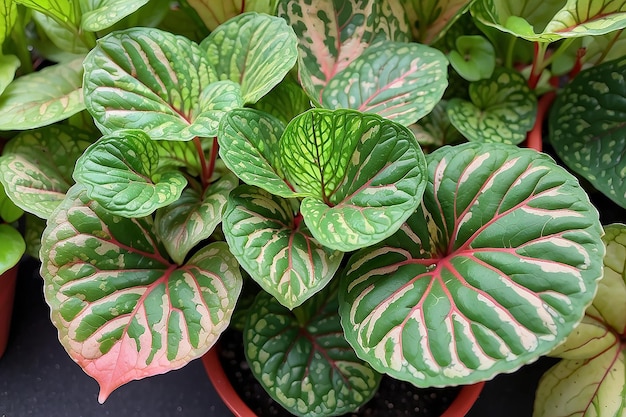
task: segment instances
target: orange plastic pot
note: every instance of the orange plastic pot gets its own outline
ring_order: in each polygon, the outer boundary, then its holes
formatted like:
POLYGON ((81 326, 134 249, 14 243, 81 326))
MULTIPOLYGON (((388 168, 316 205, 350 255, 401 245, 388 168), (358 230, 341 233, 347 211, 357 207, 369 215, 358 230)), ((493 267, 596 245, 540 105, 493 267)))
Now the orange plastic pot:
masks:
MULTIPOLYGON (((202 359, 205 369, 216 391, 225 404, 236 417, 258 417, 244 402, 240 397, 231 384, 226 375, 219 359, 219 343, 203 356, 202 359)), ((466 415, 478 398, 484 386, 484 382, 471 385, 463 386, 453 402, 440 417, 462 417, 466 415)))
POLYGON ((11 321, 17 274, 17 265, 0 276, 0 358, 4 354, 7 345, 11 321))

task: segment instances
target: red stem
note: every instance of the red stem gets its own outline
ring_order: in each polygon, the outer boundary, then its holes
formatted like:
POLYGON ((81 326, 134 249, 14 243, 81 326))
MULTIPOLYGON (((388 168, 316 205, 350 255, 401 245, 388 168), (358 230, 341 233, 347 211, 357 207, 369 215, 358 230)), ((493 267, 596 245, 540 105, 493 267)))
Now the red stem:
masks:
POLYGON ((536 88, 540 78, 541 72, 538 72, 537 69, 539 58, 539 43, 535 41, 534 46, 534 57, 529 77, 528 82, 529 87, 533 90, 536 88))
POLYGON ((577 51, 576 57, 576 61, 573 67, 570 71, 569 75, 569 79, 571 79, 575 78, 577 74, 581 71, 582 67, 582 59, 584 56, 586 52, 586 48, 579 48, 577 51))
POLYGON ((537 116, 533 128, 528 132, 526 145, 527 147, 541 152, 543 148, 542 145, 543 134, 542 136, 543 122, 556 95, 555 91, 551 91, 541 97, 538 102, 537 116))
POLYGON ((196 137, 193 140, 193 141, 200 160, 201 170, 202 170, 201 175, 202 184, 204 189, 206 189, 208 185, 208 182, 212 174, 209 170, 204 153, 201 142, 200 138, 196 137))
POLYGON ((214 172, 217 158, 219 149, 219 145, 217 139, 217 137, 214 137, 213 140, 210 157, 208 169, 208 176, 206 177, 206 181, 209 182, 211 177, 212 177, 214 172))

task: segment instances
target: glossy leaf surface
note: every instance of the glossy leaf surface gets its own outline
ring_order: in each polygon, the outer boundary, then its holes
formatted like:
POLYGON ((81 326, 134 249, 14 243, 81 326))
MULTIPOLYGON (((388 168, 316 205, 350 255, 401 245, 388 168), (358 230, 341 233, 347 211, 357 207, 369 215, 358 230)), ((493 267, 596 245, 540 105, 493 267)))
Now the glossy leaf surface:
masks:
POLYGON ((286 125, 296 116, 311 108, 310 100, 298 82, 293 77, 287 76, 282 82, 277 85, 266 95, 254 105, 254 108, 270 114, 277 118, 286 125))
POLYGON ((24 254, 26 247, 22 236, 19 231, 10 225, 0 223, 0 275, 9 270, 19 262, 24 254))
POLYGON ((15 203, 24 210, 46 220, 64 198, 67 191, 74 182, 72 175, 75 162, 82 153, 93 141, 90 134, 70 126, 52 125, 46 127, 21 133, 10 141, 6 146, 0 159, 0 180, 15 203))
POLYGON ((626 59, 618 59, 581 72, 571 83, 567 85, 557 97, 550 115, 549 132, 550 141, 559 156, 571 169, 591 182, 595 187, 622 207, 626 207, 626 125, 626 59))
POLYGON ((447 61, 444 55, 436 49, 414 43, 380 42, 368 48, 357 58, 331 79, 322 93, 320 102, 323 107, 332 109, 341 108, 351 108, 362 112, 375 113, 404 125, 412 124, 430 112, 441 98, 447 86, 447 61))
POLYGON ((394 233, 419 204, 426 182, 424 156, 413 135, 403 126, 375 115, 348 110, 335 110, 313 109, 295 118, 286 128, 279 142, 280 162, 288 182, 296 192, 306 196, 301 205, 301 213, 312 234, 322 245, 346 252, 376 243, 394 233))
POLYGON ((77 161, 73 176, 76 182, 84 185, 88 196, 113 213, 128 217, 142 217, 151 214, 158 208, 171 204, 179 198, 187 182, 184 176, 175 170, 162 173, 155 171, 158 164, 158 149, 152 140, 144 133, 138 130, 128 130, 104 137, 87 149, 77 161))
POLYGON ((200 45, 209 61, 215 68, 220 78, 232 81, 241 85, 242 96, 245 103, 255 103, 281 81, 296 63, 297 55, 297 39, 293 31, 282 18, 254 13, 246 13, 231 19, 221 25, 210 34, 200 45))
POLYGON ((604 275, 598 286, 598 291, 593 303, 593 307, 604 322, 619 334, 626 335, 626 303, 622 302, 626 297, 626 227, 622 224, 612 224, 604 227, 605 233, 603 237, 606 247, 606 254, 604 258, 604 275))
POLYGON ((490 79, 482 80, 470 84, 469 91, 471 102, 457 98, 451 99, 448 104, 447 111, 450 121, 469 141, 486 142, 495 142, 513 144, 519 144, 525 140, 527 132, 533 127, 536 116, 537 106, 537 100, 532 90, 528 86, 526 81, 519 73, 499 68, 494 73, 490 79))
POLYGON ((496 63, 496 59, 494 47, 485 37, 478 35, 473 35, 469 36, 461 36, 456 39, 456 49, 450 51, 448 57, 453 68, 465 79, 473 82, 482 79, 490 78, 495 68, 496 63))
POLYGON ((187 3, 195 10, 206 26, 211 31, 215 30, 219 25, 240 14, 247 12, 258 12, 273 15, 276 7, 276 0, 227 0, 223 1, 205 0, 187 0, 187 3))
POLYGON ((86 31, 95 32, 101 31, 110 27, 125 17, 133 13, 148 2, 150 0, 80 0, 82 13, 81 18, 81 28, 86 31))
POLYGON ((293 202, 274 196, 259 188, 245 185, 237 188, 230 195, 223 222, 223 230, 227 241, 231 250, 242 266, 263 289, 272 295, 283 305, 291 309, 301 304, 324 287, 336 273, 344 253, 323 247, 311 234, 306 226, 295 219, 293 202))
POLYGON ((357 357, 344 338, 337 312, 336 296, 324 292, 323 297, 317 296, 301 307, 301 314, 307 318, 306 322, 299 323, 293 313, 266 293, 260 293, 254 302, 244 333, 244 349, 253 373, 272 398, 297 416, 327 416, 340 415, 354 410, 373 396, 380 382, 380 375, 367 364, 357 357))
POLYGON ((66 23, 69 25, 77 26, 79 17, 76 12, 79 8, 75 7, 74 1, 70 0, 15 0, 15 3, 24 5, 24 6, 42 13, 60 22, 66 23))
POLYGON ((4 187, 0 181, 0 224, 5 223, 12 223, 18 220, 24 213, 24 211, 16 205, 8 196, 5 191, 4 187))
POLYGON ((57 64, 18 78, 11 83, 0 97, 0 130, 20 130, 31 129, 51 124, 58 121, 63 120, 80 111, 84 110, 82 82, 82 58, 65 63, 57 64))
POLYGON ((45 284, 45 297, 51 308, 51 319, 59 331, 59 339, 69 354, 86 372, 97 380, 100 386, 99 399, 102 403, 113 390, 127 382, 179 368, 206 353, 228 324, 242 284, 237 262, 229 252, 226 243, 214 243, 201 249, 182 266, 175 265, 168 260, 162 243, 153 231, 154 227, 151 217, 128 219, 113 215, 89 199, 81 186, 75 186, 68 192, 68 196, 50 219, 42 238, 42 274, 45 284))
POLYGON ((467 8, 472 0, 402 0, 401 2, 412 30, 413 36, 419 43, 430 44, 443 36, 447 30, 467 8))
POLYGON ((490 378, 498 373, 509 372, 551 350, 566 337, 580 320, 595 291, 604 253, 598 214, 576 179, 546 156, 510 145, 469 143, 453 147, 444 147, 428 155, 429 182, 421 205, 395 235, 377 245, 358 252, 351 258, 340 284, 340 312, 346 336, 359 355, 376 369, 419 386, 438 386, 471 383, 490 378))

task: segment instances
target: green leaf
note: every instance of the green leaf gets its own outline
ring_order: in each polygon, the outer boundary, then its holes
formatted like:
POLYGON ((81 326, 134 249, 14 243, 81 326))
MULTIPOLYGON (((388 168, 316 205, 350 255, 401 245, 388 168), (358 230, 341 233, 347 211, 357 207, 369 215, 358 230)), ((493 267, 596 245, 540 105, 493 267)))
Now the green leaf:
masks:
POLYGON ((286 128, 279 142, 280 162, 288 182, 299 195, 307 196, 302 202, 301 209, 302 215, 313 236, 323 245, 336 250, 349 251, 373 244, 393 234, 420 203, 426 180, 425 173, 426 169, 424 156, 412 133, 405 127, 376 115, 349 110, 335 110, 313 109, 296 117, 286 128))
POLYGON ((16 3, 12 0, 0 0, 0 47, 8 37, 9 37, 18 17, 18 13, 16 3))
POLYGON ((80 16, 77 16, 76 12, 78 8, 75 7, 74 0, 14 0, 16 4, 21 4, 29 8, 42 13, 56 20, 61 23, 65 23, 69 26, 77 26, 80 16))
POLYGON ((229 252, 226 243, 217 242, 200 249, 182 266, 173 265, 167 258, 162 242, 154 233, 154 225, 151 217, 129 219, 114 215, 87 197, 81 185, 72 188, 64 201, 50 218, 42 239, 42 270, 46 300, 51 309, 51 318, 59 333, 59 339, 69 354, 86 372, 97 380, 100 386, 99 402, 103 402, 114 389, 127 382, 176 369, 207 352, 228 324, 242 285, 242 280, 236 260, 229 252))
POLYGON ((295 217, 292 202, 255 187, 245 185, 237 188, 230 195, 223 222, 223 230, 229 246, 241 265, 263 289, 274 296, 283 305, 291 309, 301 304, 320 290, 331 280, 338 268, 343 257, 343 253, 325 247, 312 237, 307 227, 299 222, 295 217))
POLYGON ((72 176, 75 162, 87 147, 94 141, 90 133, 70 126, 52 125, 37 129, 26 131, 18 135, 7 144, 0 159, 0 180, 13 201, 22 209, 43 219, 47 219, 53 211, 64 198, 67 191, 74 182, 72 176))
POLYGON ((519 144, 525 140, 527 132, 533 127, 537 110, 537 102, 536 97, 524 78, 517 72, 498 67, 490 79, 478 81, 470 84, 469 91, 471 102, 455 97, 448 102, 447 113, 451 123, 470 141, 485 142, 496 142, 512 144, 519 144))
POLYGON ((14 55, 2 55, 0 52, 0 96, 6 88, 13 80, 15 76, 16 70, 20 67, 21 63, 18 57, 14 55))
POLYGON ((39 255, 41 247, 41 237, 46 226, 46 220, 40 218, 31 214, 25 214, 24 231, 24 238, 26 245, 26 253, 35 259, 39 259, 39 255))
POLYGON ((539 0, 486 0, 474 2, 472 6, 472 13, 477 20, 487 25, 530 41, 553 42, 561 39, 591 35, 595 36, 605 34, 626 27, 626 0, 596 0, 566 1, 554 0, 547 1, 539 0))
POLYGON ((600 319, 593 317, 589 309, 581 322, 577 325, 564 342, 555 349, 549 353, 550 356, 573 360, 589 359, 611 348, 618 340, 617 335, 608 329, 606 324, 600 319))
POLYGON ((0 224, 0 274, 2 274, 10 269, 18 263, 22 257, 25 251, 25 244, 21 234, 13 227, 7 224, 0 224))
POLYGON ((42 46, 44 52, 49 53, 50 47, 46 45, 46 41, 52 44, 61 51, 67 54, 79 55, 82 59, 89 52, 90 48, 83 37, 77 36, 79 29, 74 26, 69 26, 65 23, 59 21, 43 13, 36 11, 32 11, 32 17, 38 28, 46 35, 34 41, 37 47, 42 46))
POLYGON ((323 107, 334 109, 339 108, 349 108, 365 112, 377 114, 405 125, 413 124, 419 119, 429 113, 441 98, 447 86, 447 60, 441 52, 425 45, 409 43, 380 42, 368 48, 339 73, 331 79, 322 93, 320 102, 323 107))
POLYGON ((405 0, 401 2, 413 32, 413 37, 419 42, 425 44, 431 44, 442 37, 453 23, 467 10, 471 0, 405 0))
POLYGON ((293 314, 269 295, 262 292, 257 297, 252 307, 244 333, 244 349, 252 372, 271 397, 296 416, 332 416, 352 412, 372 398, 379 385, 381 376, 365 362, 358 358, 345 340, 336 311, 337 307, 336 294, 325 292, 298 308, 309 318, 305 323, 298 322, 293 314))
POLYGON ((379 371, 420 386, 437 386, 467 384, 491 378, 498 373, 510 372, 548 352, 565 339, 582 317, 595 292, 601 269, 604 247, 598 213, 575 178, 551 159, 535 151, 502 144, 467 143, 454 147, 446 146, 428 155, 428 184, 421 205, 396 234, 378 245, 359 251, 350 258, 340 289, 340 312, 346 337, 359 355, 379 371))
POLYGON ((201 0, 187 0, 188 5, 194 9, 210 31, 214 31, 219 25, 236 16, 248 12, 256 12, 274 15, 277 0, 229 0, 223 1, 201 0))
POLYGON ((24 130, 44 126, 68 118, 84 109, 82 85, 82 58, 70 62, 57 64, 18 78, 9 85, 0 97, 0 130, 24 130))
POLYGON ((281 81, 295 64, 298 55, 297 48, 297 39, 293 31, 282 18, 254 13, 245 13, 229 20, 217 28, 200 44, 200 48, 206 53, 209 61, 216 69, 220 79, 227 79, 240 84, 243 97, 245 103, 255 103, 281 81))
POLYGON ((288 75, 266 95, 253 105, 255 109, 268 113, 277 118, 286 125, 296 116, 311 108, 310 100, 298 82, 288 75))
POLYGON ((103 137, 87 149, 77 161, 73 176, 76 182, 85 185, 87 195, 112 213, 127 217, 143 217, 152 213, 158 208, 166 206, 178 200, 187 183, 185 177, 177 171, 156 172, 159 157, 157 147, 147 134, 138 130, 127 130, 103 137))
MULTIPOLYGON (((156 141, 155 144, 159 155, 158 166, 159 171, 171 170, 173 168, 178 168, 183 167, 193 176, 199 176, 202 168, 198 152, 194 145, 193 141, 179 142, 181 141, 156 141)), ((205 140, 203 144, 211 141, 205 140)))
POLYGON ((215 137, 216 121, 224 111, 241 106, 241 99, 233 84, 226 81, 213 85, 209 84, 218 80, 217 72, 209 63, 199 46, 186 38, 156 29, 142 28, 134 28, 123 31, 115 32, 99 40, 98 46, 89 53, 85 60, 85 104, 103 132, 108 133, 124 128, 144 130, 153 140, 165 140, 185 141, 198 137, 215 137))
POLYGON ((626 97, 626 59, 621 58, 583 71, 558 94, 553 106, 549 122, 549 138, 558 155, 568 167, 589 181, 599 190, 622 207, 626 207, 626 160, 623 156, 626 151, 626 107, 624 101, 626 97))
POLYGON ((96 32, 104 30, 110 27, 125 17, 133 13, 148 2, 148 0, 80 0, 82 13, 80 26, 84 30, 92 32, 96 32))
POLYGON ((460 140, 461 136, 457 129, 451 124, 446 110, 448 105, 447 100, 441 100, 429 114, 423 118, 417 123, 409 127, 415 136, 418 142, 422 146, 431 146, 437 148, 445 144, 452 144, 460 140))
POLYGON ((477 81, 481 79, 487 79, 491 77, 496 65, 496 59, 494 47, 485 37, 478 35, 462 36, 457 38, 456 43, 456 50, 451 50, 448 56, 453 68, 465 79, 469 81, 477 81))
POLYGON ((16 221, 24 214, 23 210, 13 203, 6 193, 2 182, 0 182, 0 223, 12 223, 16 221))
POLYGON ((274 194, 284 197, 293 197, 297 195, 285 181, 284 176, 280 167, 278 142, 284 130, 283 124, 277 119, 264 112, 250 109, 237 109, 228 113, 221 122, 218 135, 219 153, 226 166, 238 176, 245 183, 258 186, 274 194))
POLYGON ((179 198, 171 204, 158 210, 155 219, 156 232, 164 243, 165 247, 172 258, 177 264, 182 264, 190 250, 203 240, 208 238, 222 220, 222 214, 225 209, 228 195, 238 184, 238 178, 231 173, 222 177, 210 186, 202 193, 190 188, 185 189, 179 198))

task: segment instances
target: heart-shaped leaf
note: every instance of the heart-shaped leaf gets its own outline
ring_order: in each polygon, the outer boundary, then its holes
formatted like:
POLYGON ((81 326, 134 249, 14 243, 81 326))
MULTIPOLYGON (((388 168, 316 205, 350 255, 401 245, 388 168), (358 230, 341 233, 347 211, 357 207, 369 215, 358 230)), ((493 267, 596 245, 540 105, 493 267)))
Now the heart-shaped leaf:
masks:
POLYGON ((100 384, 100 402, 104 401, 113 390, 127 382, 179 368, 208 350, 228 324, 242 285, 237 262, 223 242, 214 243, 199 250, 182 266, 173 265, 167 258, 162 243, 154 233, 154 225, 151 217, 129 219, 113 215, 95 202, 88 199, 82 185, 71 188, 67 197, 51 217, 42 238, 42 275, 45 281, 45 297, 51 308, 51 318, 59 332, 59 339, 73 359, 100 384))
POLYGON ((279 120, 268 114, 260 111, 249 109, 237 109, 228 113, 221 122, 218 135, 219 153, 226 166, 238 176, 245 183, 258 186, 276 195, 284 197, 293 197, 297 195, 285 181, 280 164, 279 157, 278 143, 285 127, 279 120))
POLYGON ((254 103, 266 94, 277 84, 282 80, 295 64, 298 55, 297 48, 297 39, 293 31, 282 18, 262 14, 254 13, 245 13, 229 20, 214 30, 200 45, 201 49, 205 51, 209 61, 216 69, 220 79, 227 79, 240 84, 243 98, 245 103, 254 103))
POLYGON ((313 109, 296 117, 286 128, 279 142, 280 164, 284 171, 285 177, 297 193, 306 196, 301 206, 302 215, 313 236, 323 245, 346 252, 376 243, 394 233, 419 204, 426 182, 424 156, 412 133, 405 127, 376 115, 349 110, 335 110, 313 109))
POLYGON ((456 39, 456 49, 451 51, 448 56, 452 67, 465 79, 469 81, 477 81, 481 79, 486 79, 491 77, 496 65, 496 59, 494 47, 485 37, 478 35, 473 35, 469 36, 461 36, 456 39))
POLYGON ((216 135, 217 120, 227 110, 241 106, 242 102, 234 84, 224 80, 221 86, 209 86, 219 79, 215 70, 205 57, 205 52, 196 44, 186 38, 156 29, 142 28, 134 28, 115 32, 99 40, 98 46, 89 53, 85 60, 85 104, 103 132, 107 133, 124 128, 144 130, 154 140, 189 140, 195 137, 212 137, 216 135))
POLYGON ((468 143, 454 147, 446 146, 428 155, 429 182, 421 205, 396 234, 378 245, 358 251, 349 261, 340 289, 340 312, 346 336, 358 354, 378 370, 421 387, 466 384, 490 378, 499 373, 512 371, 548 352, 564 339, 582 318, 585 308, 591 301, 599 278, 604 251, 598 214, 575 178, 548 157, 531 150, 500 144, 468 143))
POLYGON ((121 216, 132 217, 144 217, 154 212, 157 208, 167 206, 178 199, 187 183, 185 177, 177 171, 156 172, 159 158, 157 146, 144 132, 137 130, 127 130, 103 137, 85 151, 77 161, 73 176, 76 182, 84 185, 88 196, 113 213, 121 216))
POLYGON ((380 42, 366 49, 362 54, 331 79, 322 93, 320 102, 323 107, 334 109, 339 108, 350 108, 364 112, 375 113, 405 125, 413 124, 419 119, 429 113, 441 98, 447 86, 447 60, 441 52, 425 45, 413 43, 380 42))
POLYGON ((219 25, 240 14, 247 12, 257 12, 271 15, 274 14, 276 7, 276 0, 227 0, 223 1, 203 0, 188 0, 185 2, 194 9, 210 31, 214 31, 219 25))
POLYGON ((550 117, 549 130, 550 141, 560 158, 574 171, 589 180, 595 187, 622 207, 626 207, 626 159, 623 155, 626 151, 626 105, 624 101, 626 97, 626 59, 621 58, 583 71, 557 95, 550 117))
POLYGON ((0 275, 6 272, 18 263, 24 254, 26 247, 22 235, 13 227, 7 224, 0 224, 0 275))
POLYGON ((237 188, 230 195, 223 222, 223 230, 229 246, 241 265, 263 289, 274 296, 283 305, 290 309, 299 305, 323 288, 335 274, 343 257, 343 252, 332 250, 321 245, 312 237, 308 229, 294 215, 294 207, 292 202, 255 187, 245 185, 237 188))
POLYGON ((0 97, 0 130, 20 130, 31 129, 51 124, 58 121, 63 120, 84 109, 82 86, 82 57, 69 62, 57 64, 18 78, 9 85, 0 97))
POLYGON ((413 32, 413 37, 419 42, 423 44, 431 44, 442 37, 447 31, 450 26, 464 13, 472 0, 406 0, 401 2, 413 32))
POLYGON ((84 0, 80 2, 82 13, 80 26, 84 30, 92 32, 96 32, 104 30, 110 27, 125 17, 133 13, 148 2, 148 0, 84 0))
POLYGON ((171 204, 157 211, 155 222, 156 232, 164 243, 165 247, 172 258, 177 264, 182 264, 190 250, 203 240, 208 238, 222 220, 222 214, 225 209, 228 195, 238 184, 238 179, 234 174, 230 173, 223 176, 201 193, 194 189, 190 188, 185 189, 179 198, 171 204))
POLYGON ((381 376, 366 363, 357 357, 344 338, 337 312, 337 294, 325 291, 299 308, 300 315, 306 317, 306 321, 300 323, 294 314, 268 294, 261 292, 254 301, 244 332, 244 348, 252 372, 273 399, 297 416, 326 416, 341 415, 355 410, 370 399, 377 390, 381 376))
POLYGON ((450 121, 469 141, 486 142, 496 142, 512 144, 519 144, 525 140, 527 132, 533 127, 536 116, 537 106, 536 97, 524 78, 516 72, 502 68, 498 68, 490 79, 482 80, 470 84, 469 91, 471 102, 457 98, 451 99, 448 104, 447 111, 450 121))
POLYGON ((21 208, 46 220, 52 212, 64 198, 67 191, 74 182, 72 176, 75 162, 83 152, 93 141, 91 134, 70 126, 53 125, 21 133, 11 140, 6 146, 0 159, 0 180, 13 201, 21 208))
POLYGON ((565 38, 602 35, 626 27, 626 0, 599 0, 561 1, 547 2, 540 0, 486 0, 474 2, 472 6, 472 15, 481 22, 487 25, 530 41, 552 42, 565 38))

